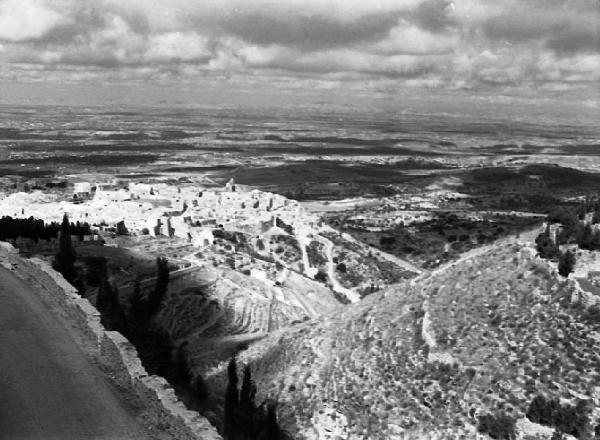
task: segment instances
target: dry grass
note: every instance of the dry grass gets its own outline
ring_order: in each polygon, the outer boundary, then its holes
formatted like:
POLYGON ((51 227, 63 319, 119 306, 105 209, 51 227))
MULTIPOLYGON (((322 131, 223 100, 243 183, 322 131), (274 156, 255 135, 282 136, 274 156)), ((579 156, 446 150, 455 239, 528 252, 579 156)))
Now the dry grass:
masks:
POLYGON ((523 416, 530 401, 538 392, 571 400, 575 394, 588 395, 600 381, 600 355, 597 350, 600 324, 580 321, 579 311, 568 304, 569 288, 528 249, 513 244, 495 248, 478 257, 436 272, 413 283, 407 282, 389 291, 374 294, 343 311, 272 336, 250 348, 245 357, 253 361, 261 392, 279 399, 284 423, 296 434, 311 425, 311 417, 326 405, 333 406, 349 420, 348 435, 365 435, 369 438, 393 438, 401 431, 410 436, 422 430, 453 432, 456 436, 473 434, 479 413, 501 411, 515 418, 523 416))

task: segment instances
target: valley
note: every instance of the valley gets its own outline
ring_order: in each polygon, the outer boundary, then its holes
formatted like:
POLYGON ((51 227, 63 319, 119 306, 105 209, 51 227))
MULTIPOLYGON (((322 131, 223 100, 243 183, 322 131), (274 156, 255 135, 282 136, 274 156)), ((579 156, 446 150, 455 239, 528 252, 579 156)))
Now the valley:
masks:
POLYGON ((430 439, 464 438, 549 439, 556 429, 573 438, 588 438, 599 425, 599 287, 600 262, 590 236, 598 230, 596 217, 600 178, 596 171, 596 132, 581 129, 578 136, 560 136, 553 127, 525 126, 506 140, 501 123, 479 126, 466 119, 451 131, 436 130, 441 120, 408 117, 404 126, 392 128, 385 118, 343 122, 328 117, 236 114, 231 122, 221 111, 159 114, 152 111, 115 114, 81 109, 67 119, 46 109, 29 110, 6 125, 0 143, 2 239, 14 246, 23 258, 36 257, 55 265, 67 234, 74 254, 71 268, 62 275, 98 310, 108 329, 121 332, 132 342, 149 374, 166 377, 187 407, 202 414, 222 435, 226 429, 228 365, 233 357, 252 372, 258 409, 276 403, 278 423, 288 439, 430 439), (542 419, 532 416, 532 402, 540 396, 558 400, 574 417, 542 419), (540 235, 554 241, 556 258, 543 256, 540 235), (577 259, 565 278, 560 260, 568 250, 577 259), (575 228, 570 238, 559 241, 560 229, 575 228))

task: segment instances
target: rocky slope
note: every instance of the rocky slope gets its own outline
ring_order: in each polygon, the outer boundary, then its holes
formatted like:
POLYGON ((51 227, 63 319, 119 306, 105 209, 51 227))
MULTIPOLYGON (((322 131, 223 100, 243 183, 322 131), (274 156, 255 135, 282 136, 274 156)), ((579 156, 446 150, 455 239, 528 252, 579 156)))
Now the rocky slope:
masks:
POLYGON ((553 430, 529 423, 524 417, 532 398, 541 394, 574 404, 580 400, 588 400, 594 408, 591 419, 597 425, 600 391, 600 322, 572 301, 575 296, 573 283, 560 278, 553 267, 538 258, 530 246, 518 243, 504 243, 470 254, 457 262, 370 296, 333 314, 277 332, 253 345, 241 355, 241 360, 252 364, 261 397, 271 397, 280 401, 280 418, 295 438, 319 439, 408 438, 475 438, 481 415, 502 413, 515 420, 519 438, 534 438, 532 432, 547 436, 553 430))

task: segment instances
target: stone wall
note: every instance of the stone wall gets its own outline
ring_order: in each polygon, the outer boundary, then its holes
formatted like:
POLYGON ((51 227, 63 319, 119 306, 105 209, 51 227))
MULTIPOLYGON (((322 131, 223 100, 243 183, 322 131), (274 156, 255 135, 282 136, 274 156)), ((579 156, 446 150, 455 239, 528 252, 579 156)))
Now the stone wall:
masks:
POLYGON ((77 330, 86 349, 100 362, 104 369, 117 385, 134 393, 148 410, 152 418, 160 429, 169 433, 176 440, 223 440, 207 419, 192 411, 188 411, 164 378, 149 375, 142 365, 135 348, 124 336, 117 332, 105 330, 101 324, 99 312, 87 300, 80 297, 75 288, 71 285, 45 261, 36 258, 26 259, 20 257, 9 249, 2 246, 0 250, 0 258, 5 266, 12 267, 15 273, 35 289, 45 301, 55 306, 77 330))

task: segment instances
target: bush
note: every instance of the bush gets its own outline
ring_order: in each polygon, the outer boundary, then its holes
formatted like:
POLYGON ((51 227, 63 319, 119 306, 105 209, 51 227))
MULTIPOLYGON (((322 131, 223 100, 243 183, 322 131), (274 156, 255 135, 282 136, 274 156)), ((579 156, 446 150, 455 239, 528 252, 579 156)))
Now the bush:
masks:
POLYGON ((85 256, 84 261, 86 266, 85 279, 88 285, 94 287, 98 287, 103 279, 108 277, 107 259, 102 256, 85 256))
POLYGON ((550 237, 549 234, 549 230, 547 227, 546 231, 537 236, 535 241, 537 250, 541 258, 552 260, 560 257, 560 251, 558 247, 550 237))
POLYGON ((516 440, 515 424, 515 420, 503 413, 494 415, 488 414, 479 417, 479 422, 478 431, 483 434, 487 434, 494 439, 501 440, 516 440))
POLYGON ((575 266, 576 261, 574 253, 569 250, 568 249, 565 253, 561 253, 559 257, 558 271, 561 276, 566 277, 572 272, 575 266))
POLYGON ((390 247, 394 245, 396 241, 396 238, 392 236, 382 236, 380 239, 380 245, 384 247, 390 247))
POLYGON ((589 424, 589 418, 590 408, 585 401, 580 401, 576 406, 568 405, 561 405, 558 399, 546 399, 542 396, 538 395, 532 401, 526 414, 526 417, 533 422, 548 426, 554 427, 560 432, 572 435, 579 438, 589 424))
POLYGON ((583 319, 589 322, 593 323, 600 324, 600 304, 594 304, 585 310, 582 316, 583 319))
POLYGON ((322 252, 322 247, 320 243, 316 241, 311 241, 309 245, 305 248, 310 265, 314 267, 318 267, 323 265, 327 263, 327 259, 324 256, 322 252))
POLYGON ((327 281, 328 277, 326 273, 324 271, 320 270, 315 274, 314 279, 316 280, 324 283, 327 281))

